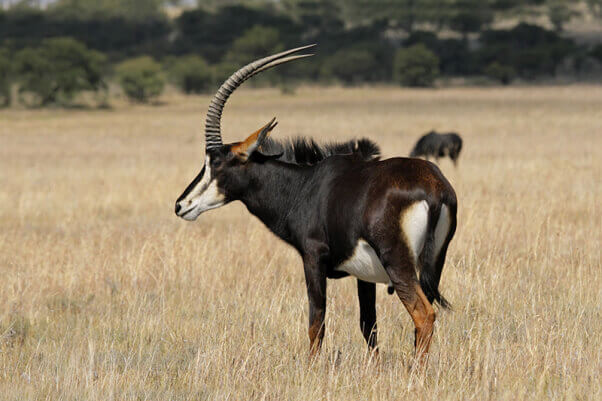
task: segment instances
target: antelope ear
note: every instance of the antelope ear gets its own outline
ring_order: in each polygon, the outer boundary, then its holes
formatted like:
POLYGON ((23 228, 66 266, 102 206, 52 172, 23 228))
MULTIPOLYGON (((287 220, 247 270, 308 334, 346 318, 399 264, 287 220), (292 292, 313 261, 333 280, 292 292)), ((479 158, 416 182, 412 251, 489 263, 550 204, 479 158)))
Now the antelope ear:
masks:
POLYGON ((232 146, 231 151, 239 156, 245 160, 259 147, 267 136, 273 129, 277 124, 274 117, 271 121, 258 130, 256 131, 243 141, 232 146))

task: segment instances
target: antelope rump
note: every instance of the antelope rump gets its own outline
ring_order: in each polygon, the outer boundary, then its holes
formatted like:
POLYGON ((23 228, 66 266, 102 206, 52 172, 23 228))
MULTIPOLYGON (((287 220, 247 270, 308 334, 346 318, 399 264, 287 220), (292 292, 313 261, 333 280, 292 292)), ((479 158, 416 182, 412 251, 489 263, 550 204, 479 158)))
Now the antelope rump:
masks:
POLYGON ((447 308, 447 302, 437 290, 448 246, 455 232, 457 203, 453 188, 435 164, 420 159, 396 158, 381 160, 379 147, 367 138, 322 146, 309 139, 300 138, 292 141, 275 141, 267 136, 276 127, 275 118, 241 142, 222 144, 220 125, 222 111, 230 94, 249 77, 274 66, 311 55, 307 54, 294 55, 310 45, 290 50, 252 62, 234 73, 220 88, 210 104, 205 126, 206 158, 201 171, 176 201, 175 213, 184 219, 192 221, 205 211, 219 207, 233 201, 240 201, 274 233, 296 249, 302 257, 309 303, 309 321, 310 357, 319 350, 324 334, 327 278, 356 277, 360 310, 361 331, 371 351, 377 352, 375 297, 375 283, 384 283, 399 296, 415 324, 415 349, 417 358, 428 353, 435 318, 434 301, 447 308))

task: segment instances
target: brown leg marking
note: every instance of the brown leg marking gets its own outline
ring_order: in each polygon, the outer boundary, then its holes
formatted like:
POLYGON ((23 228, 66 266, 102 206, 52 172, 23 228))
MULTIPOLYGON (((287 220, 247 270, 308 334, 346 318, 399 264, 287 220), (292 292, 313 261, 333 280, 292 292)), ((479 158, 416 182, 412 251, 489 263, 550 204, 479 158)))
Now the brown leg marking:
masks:
POLYGON ((376 347, 368 350, 370 351, 369 356, 368 362, 369 361, 378 363, 380 360, 379 351, 378 347, 376 347))
POLYGON ((318 353, 319 353, 324 335, 324 322, 323 318, 318 318, 309 326, 308 333, 310 341, 310 352, 309 357, 311 361, 318 353))
POLYGON ((416 357, 422 365, 427 358, 433 331, 433 327, 436 316, 434 309, 427 299, 420 286, 417 282, 415 285, 415 295, 411 301, 402 299, 404 305, 410 314, 415 326, 415 349, 416 357))
POLYGON ((321 250, 321 244, 314 244, 317 248, 304 256, 304 270, 308 295, 309 311, 309 326, 308 333, 310 341, 310 360, 317 354, 320 348, 324 334, 324 322, 326 310, 326 270, 321 268, 320 260, 321 250))

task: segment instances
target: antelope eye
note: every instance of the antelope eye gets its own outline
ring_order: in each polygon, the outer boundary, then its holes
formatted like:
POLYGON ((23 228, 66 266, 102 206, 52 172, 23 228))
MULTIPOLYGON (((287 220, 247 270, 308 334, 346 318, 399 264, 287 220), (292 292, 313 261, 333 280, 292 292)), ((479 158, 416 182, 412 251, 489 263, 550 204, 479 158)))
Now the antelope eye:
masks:
POLYGON ((218 158, 219 159, 212 159, 210 163, 212 168, 217 168, 221 166, 222 162, 222 160, 218 158))

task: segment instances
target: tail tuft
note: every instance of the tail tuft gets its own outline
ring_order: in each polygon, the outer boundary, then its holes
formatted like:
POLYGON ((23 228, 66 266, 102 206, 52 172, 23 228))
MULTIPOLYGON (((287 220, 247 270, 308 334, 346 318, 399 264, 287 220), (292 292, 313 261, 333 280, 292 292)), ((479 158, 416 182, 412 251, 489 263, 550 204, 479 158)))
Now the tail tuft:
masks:
POLYGON ((421 255, 421 267, 419 279, 421 288, 428 300, 432 303, 437 302, 442 308, 451 309, 451 305, 440 293, 438 289, 442 266, 437 266, 439 255, 435 255, 435 230, 440 214, 440 209, 432 208, 429 217, 429 225, 425 242, 424 248, 421 255))
POLYGON ((420 275, 420 285, 427 298, 431 303, 436 302, 443 308, 450 310, 452 309, 451 305, 441 294, 436 286, 433 282, 434 278, 429 276, 429 273, 427 269, 423 269, 420 275))

